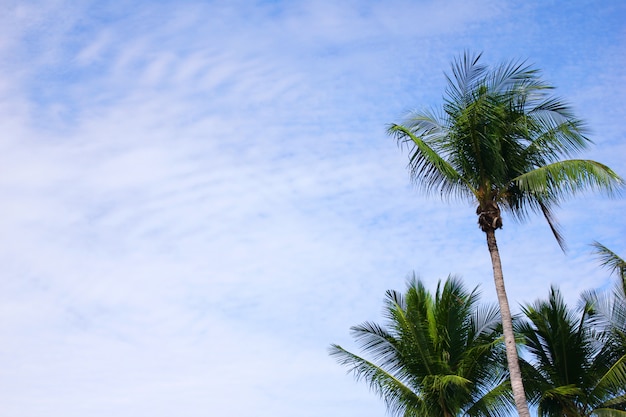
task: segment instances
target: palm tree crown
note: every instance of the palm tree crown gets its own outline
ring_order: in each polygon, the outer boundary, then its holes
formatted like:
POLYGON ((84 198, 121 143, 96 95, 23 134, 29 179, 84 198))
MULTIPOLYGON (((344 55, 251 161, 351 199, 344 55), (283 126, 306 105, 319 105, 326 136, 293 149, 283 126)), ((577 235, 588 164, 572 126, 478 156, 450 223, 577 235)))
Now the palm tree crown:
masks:
POLYGON ((429 111, 412 113, 403 124, 392 124, 388 131, 401 143, 410 147, 410 171, 415 182, 427 192, 438 191, 444 196, 455 196, 467 198, 476 203, 481 228, 501 228, 500 210, 504 210, 517 219, 523 219, 531 212, 542 212, 562 246, 563 241, 558 231, 552 209, 566 197, 585 188, 596 188, 611 192, 616 191, 623 183, 620 177, 605 165, 589 160, 562 160, 586 148, 591 141, 585 136, 584 123, 575 117, 567 104, 550 94, 553 88, 540 79, 538 70, 521 62, 505 63, 493 69, 479 63, 481 55, 465 55, 454 63, 452 70, 453 77, 447 76, 448 82, 442 111, 429 111))
POLYGON ((349 352, 337 345, 332 345, 330 352, 343 365, 348 366, 358 379, 364 379, 385 401, 391 414, 406 416, 494 416, 507 415, 512 402, 505 372, 497 308, 478 306, 478 291, 467 292, 458 279, 450 278, 443 285, 439 284, 434 295, 428 292, 421 281, 411 280, 405 295, 395 291, 387 291, 385 305, 386 326, 368 322, 352 327, 352 334, 369 359, 349 352))

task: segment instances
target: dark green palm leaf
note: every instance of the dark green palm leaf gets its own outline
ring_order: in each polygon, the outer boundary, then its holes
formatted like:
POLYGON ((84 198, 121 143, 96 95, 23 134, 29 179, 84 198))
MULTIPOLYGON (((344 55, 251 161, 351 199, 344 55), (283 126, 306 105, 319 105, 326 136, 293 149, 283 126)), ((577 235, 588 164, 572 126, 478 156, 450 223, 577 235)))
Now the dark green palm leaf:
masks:
POLYGON ((594 416, 599 417, 626 417, 626 410, 621 410, 609 408, 601 408, 594 410, 594 416))
MULTIPOLYGON (((608 248, 597 241, 592 243, 594 249, 597 256, 601 263, 601 266, 609 268, 612 273, 617 272, 620 277, 624 280, 626 280, 626 261, 608 248)), ((623 292, 626 293, 626 290, 623 292)))
POLYGON ((594 189, 605 192, 609 195, 614 195, 619 192, 624 183, 617 174, 605 165, 591 160, 569 160, 552 163, 522 174, 511 180, 523 191, 529 194, 529 197, 537 198, 545 204, 557 204, 567 197, 588 189, 594 189))
POLYGON ((416 116, 412 119, 416 124, 415 130, 421 131, 420 137, 416 135, 407 128, 399 125, 391 125, 387 131, 396 137, 397 141, 401 144, 409 142, 414 146, 414 150, 411 154, 409 164, 413 179, 418 175, 423 179, 415 184, 423 185, 425 192, 439 191, 443 194, 464 194, 465 190, 462 177, 454 168, 433 149, 429 145, 423 138, 433 134, 431 126, 433 121, 420 118, 416 116), (417 122, 420 122, 418 127, 417 122))
POLYGON ((595 330, 596 321, 593 320, 593 297, 586 296, 581 310, 577 313, 566 306, 558 290, 553 287, 547 300, 539 300, 532 304, 523 307, 523 312, 527 320, 517 324, 517 331, 525 338, 525 348, 529 355, 530 361, 524 365, 526 378, 525 382, 532 401, 537 404, 539 416, 586 416, 596 413, 597 409, 621 408, 626 405, 620 398, 626 393, 626 355, 619 358, 602 334, 595 330))

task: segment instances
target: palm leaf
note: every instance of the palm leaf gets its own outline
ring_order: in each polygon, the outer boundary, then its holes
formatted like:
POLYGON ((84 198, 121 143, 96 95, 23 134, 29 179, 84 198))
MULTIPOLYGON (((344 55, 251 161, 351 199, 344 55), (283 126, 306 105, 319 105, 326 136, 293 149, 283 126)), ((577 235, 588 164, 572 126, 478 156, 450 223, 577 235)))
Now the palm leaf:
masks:
POLYGON ((611 367, 599 380, 592 394, 596 394, 598 391, 603 392, 624 393, 626 390, 626 355, 624 355, 615 362, 611 367))
POLYGON ((476 84, 484 75, 488 67, 479 63, 482 54, 471 54, 466 52, 461 58, 457 59, 453 62, 452 69, 453 78, 445 74, 448 85, 446 89, 446 95, 449 97, 447 102, 454 105, 461 103, 466 104, 471 100, 471 94, 475 89, 476 84))
POLYGON ((593 411, 593 415, 599 417, 626 417, 626 410, 621 410, 609 408, 598 408, 593 411))
MULTIPOLYGON (((621 280, 626 280, 626 261, 605 246, 595 240, 592 245, 595 250, 595 253, 603 267, 607 267, 611 273, 618 272, 618 275, 623 279, 621 280)), ((626 295, 626 288, 624 292, 626 295)), ((624 285, 626 286, 626 282, 624 285)))
POLYGON ((434 128, 435 122, 427 117, 422 118, 415 116, 411 121, 419 128, 415 134, 407 127, 400 125, 394 124, 389 127, 388 132, 395 137, 399 143, 408 143, 412 145, 412 150, 409 163, 411 177, 415 179, 420 178, 420 180, 415 183, 423 186, 426 192, 431 192, 438 189, 444 195, 454 192, 462 192, 463 188, 459 185, 468 185, 450 163, 443 158, 424 141, 421 137, 431 134, 434 128))
POLYGON ((520 175, 511 180, 522 190, 528 192, 537 197, 545 204, 561 202, 567 196, 572 195, 587 189, 596 189, 605 192, 609 195, 617 195, 624 184, 623 180, 612 170, 605 165, 591 160, 567 160, 546 165, 520 175))
POLYGON ((420 409, 425 408, 423 399, 393 375, 381 367, 367 360, 344 349, 340 345, 332 344, 329 350, 330 355, 336 357, 339 363, 349 367, 348 372, 353 374, 357 380, 364 379, 377 394, 384 400, 389 411, 394 415, 402 415, 406 408, 406 404, 412 404, 414 408, 420 409))
POLYGON ((363 350, 368 351, 377 362, 381 363, 392 372, 400 366, 397 362, 397 343, 393 336, 388 333, 383 327, 375 323, 366 322, 360 325, 351 327, 351 332, 357 342, 363 350))
POLYGON ((465 410, 465 414, 470 416, 493 417, 508 415, 512 415, 515 409, 512 403, 514 403, 509 381, 506 374, 493 374, 495 385, 490 391, 482 392, 479 400, 473 403, 471 407, 465 410))
POLYGON ((626 393, 622 394, 609 400, 603 403, 599 408, 612 407, 620 407, 624 409, 626 409, 626 393))

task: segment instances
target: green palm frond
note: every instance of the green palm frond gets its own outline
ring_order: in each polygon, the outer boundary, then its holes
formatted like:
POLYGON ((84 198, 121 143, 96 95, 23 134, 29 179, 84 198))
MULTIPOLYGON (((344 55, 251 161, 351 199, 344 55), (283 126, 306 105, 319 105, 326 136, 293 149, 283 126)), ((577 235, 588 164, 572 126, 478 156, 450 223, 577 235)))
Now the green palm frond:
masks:
POLYGON ((397 347, 395 338, 391 335, 382 327, 375 323, 366 322, 360 325, 351 327, 351 333, 361 348, 371 353, 372 357, 378 362, 383 364, 388 369, 393 372, 399 365, 396 358, 397 347))
POLYGON ((452 69, 452 77, 445 73, 448 84, 446 90, 446 95, 450 98, 446 101, 454 105, 463 104, 468 104, 468 100, 475 89, 476 84, 484 77, 488 67, 479 63, 482 54, 471 54, 466 52, 463 57, 453 62, 452 69))
POLYGON ((524 191, 545 203, 559 203, 567 197, 588 189, 594 189, 605 192, 609 195, 616 195, 624 184, 622 179, 606 165, 590 160, 568 160, 553 163, 537 168, 513 178, 512 182, 524 191))
POLYGON ((549 97, 528 111, 529 116, 521 120, 530 140, 528 146, 524 151, 524 155, 534 162, 536 167, 547 163, 557 161, 564 157, 570 157, 585 149, 590 141, 585 135, 587 129, 585 123, 575 118, 570 108, 557 98, 549 97))
POLYGON ((440 191, 442 195, 453 194, 463 194, 467 192, 466 188, 468 184, 464 183, 463 178, 452 166, 433 149, 429 145, 423 138, 436 133, 435 121, 426 117, 421 117, 416 115, 412 118, 412 122, 417 133, 413 133, 406 127, 394 124, 388 128, 388 132, 395 137, 399 144, 412 143, 414 149, 410 156, 409 165, 412 179, 420 178, 420 181, 416 181, 417 185, 423 186, 425 192, 440 191))
POLYGON ((538 406, 538 415, 547 417, 576 416, 581 416, 586 414, 584 405, 579 404, 579 399, 583 394, 581 389, 574 385, 568 385, 566 386, 552 387, 544 391, 538 406))
POLYGON ((618 278, 611 294, 605 292, 589 291, 583 294, 583 298, 588 306, 591 317, 594 323, 600 330, 606 345, 618 356, 626 355, 626 263, 621 257, 598 242, 593 242, 594 251, 600 262, 602 267, 607 267, 611 273, 617 272, 618 278))
POLYGON ((438 393, 443 392, 451 388, 454 389, 459 389, 469 393, 469 389, 472 382, 471 381, 458 375, 447 374, 449 375, 427 375, 422 381, 425 391, 431 391, 438 394, 438 393))
POLYGON ((563 251, 566 252, 567 248, 564 237, 563 237, 560 226, 557 221, 553 212, 550 207, 538 199, 537 204, 540 208, 543 215, 558 244, 563 251))
MULTIPOLYGON (((624 355, 615 362, 610 368, 599 380, 594 390, 591 394, 593 395, 604 392, 611 392, 617 394, 626 394, 626 355, 624 355)), ((626 405, 626 402, 621 403, 626 405)))
MULTIPOLYGON (((611 273, 617 272, 620 277, 624 280, 626 280, 626 261, 608 248, 595 240, 592 244, 595 251, 595 253, 603 267, 607 267, 611 273)), ((626 293, 626 290, 623 292, 626 293)))
POLYGON ((387 291, 387 316, 390 321, 390 328, 394 331, 399 349, 399 357, 407 371, 417 374, 430 374, 436 372, 437 364, 437 358, 434 352, 433 334, 436 330, 432 327, 432 301, 429 294, 421 282, 412 280, 405 297, 395 291, 387 291))
POLYGON ((590 320, 592 324, 600 328, 610 326, 612 316, 613 304, 613 299, 603 292, 602 293, 595 290, 590 290, 582 292, 581 296, 581 305, 582 309, 586 310, 590 316, 590 320))
POLYGON ((496 66, 487 78, 485 84, 489 86, 488 90, 505 94, 515 94, 515 96, 525 96, 534 91, 552 88, 537 77, 538 71, 524 61, 515 60, 502 63, 496 66))
POLYGON ((499 331, 498 328, 501 324, 500 312, 498 305, 486 304, 477 306, 471 320, 472 320, 471 328, 474 329, 473 337, 477 337, 482 334, 490 334, 494 332, 499 331))
POLYGON ((593 415, 597 417, 626 417, 626 410, 622 410, 607 408, 600 408, 594 410, 593 415))
POLYGON ((365 380, 374 391, 378 395, 384 400, 390 412, 394 415, 400 416, 410 403, 412 408, 420 410, 427 408, 424 399, 392 374, 381 367, 367 360, 344 349, 340 345, 332 344, 329 350, 330 355, 336 357, 338 363, 349 368, 348 372, 352 373, 357 380, 365 380))
POLYGON ((626 410, 626 393, 624 393, 605 402, 600 406, 600 408, 609 407, 613 408, 617 407, 626 410))
POLYGON ((545 373, 540 370, 538 364, 532 359, 533 363, 530 362, 523 358, 520 358, 520 367, 525 379, 525 384, 526 396, 531 403, 535 404, 539 403, 545 391, 551 388, 553 384, 545 373))
POLYGON ((495 417, 500 416, 504 413, 506 415, 513 415, 515 409, 512 403, 514 403, 510 386, 506 373, 499 374, 493 373, 494 381, 493 388, 485 392, 481 392, 480 398, 475 402, 464 412, 467 415, 482 417, 495 417))
POLYGON ((623 292, 622 283, 618 283, 615 288, 612 295, 605 292, 600 292, 595 290, 584 292, 581 297, 584 307, 588 312, 590 318, 589 322, 593 325, 596 330, 598 340, 602 342, 606 348, 613 351, 613 357, 619 357, 626 354, 626 299, 623 292))
POLYGON ((574 384, 569 384, 569 385, 553 387, 544 391, 544 397, 546 398, 560 400, 567 398, 570 398, 582 395, 583 393, 581 389, 574 384))

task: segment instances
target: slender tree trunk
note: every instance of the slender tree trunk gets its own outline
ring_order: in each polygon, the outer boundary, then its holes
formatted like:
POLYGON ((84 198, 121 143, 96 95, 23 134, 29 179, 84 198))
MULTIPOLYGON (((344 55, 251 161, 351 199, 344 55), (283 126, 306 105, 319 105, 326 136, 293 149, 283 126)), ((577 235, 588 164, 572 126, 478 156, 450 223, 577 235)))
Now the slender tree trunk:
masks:
POLYGON ((494 281, 501 314, 508 367, 510 375, 510 380, 516 407, 520 417, 530 417, 529 410, 524 390, 512 322, 512 317, 505 288, 503 275, 499 252, 496 241, 495 231, 492 227, 485 231, 487 238, 487 242, 492 262, 494 281))

